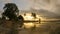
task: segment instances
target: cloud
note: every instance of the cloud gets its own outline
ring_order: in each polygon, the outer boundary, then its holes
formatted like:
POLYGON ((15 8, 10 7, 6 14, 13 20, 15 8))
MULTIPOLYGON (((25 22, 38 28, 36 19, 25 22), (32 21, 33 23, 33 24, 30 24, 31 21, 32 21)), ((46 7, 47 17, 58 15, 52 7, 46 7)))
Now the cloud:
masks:
POLYGON ((2 0, 6 3, 11 3, 12 0, 2 0))
POLYGON ((41 9, 48 10, 57 14, 60 14, 60 0, 34 0, 33 3, 32 8, 37 9, 41 9))

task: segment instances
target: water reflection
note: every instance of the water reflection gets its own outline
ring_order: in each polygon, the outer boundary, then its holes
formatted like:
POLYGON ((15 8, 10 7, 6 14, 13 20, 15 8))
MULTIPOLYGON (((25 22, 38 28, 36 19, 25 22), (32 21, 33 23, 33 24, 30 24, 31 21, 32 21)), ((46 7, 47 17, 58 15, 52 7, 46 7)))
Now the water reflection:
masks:
POLYGON ((58 26, 59 23, 60 25, 60 22, 40 22, 42 23, 34 22, 35 23, 30 22, 28 23, 24 23, 24 26, 27 28, 35 27, 33 26, 36 25, 36 27, 40 27, 44 25, 45 27, 45 25, 48 26, 52 26, 50 27, 54 26, 58 26))
POLYGON ((24 23, 25 28, 29 28, 34 27, 34 23, 24 23))
POLYGON ((58 27, 60 27, 60 22, 59 21, 55 22, 57 21, 53 22, 43 22, 39 23, 33 22, 35 23, 30 22, 28 23, 24 23, 24 26, 28 29, 25 29, 19 32, 19 33, 24 34, 24 33, 29 34, 53 34, 58 27), (34 27, 35 24, 36 26, 36 27, 32 29, 30 28, 34 27))

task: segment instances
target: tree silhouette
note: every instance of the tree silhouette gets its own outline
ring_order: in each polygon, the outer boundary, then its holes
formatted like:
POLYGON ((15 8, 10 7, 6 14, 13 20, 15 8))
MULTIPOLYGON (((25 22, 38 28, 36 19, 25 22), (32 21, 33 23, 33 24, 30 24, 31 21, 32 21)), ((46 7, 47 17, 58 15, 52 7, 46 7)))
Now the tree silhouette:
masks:
POLYGON ((32 15, 35 19, 36 18, 36 14, 34 13, 32 13, 32 15))
POLYGON ((17 14, 19 13, 18 6, 17 8, 16 4, 12 3, 6 3, 4 7, 3 6, 4 12, 2 14, 3 16, 1 17, 5 16, 9 18, 10 20, 13 19, 17 20, 17 14))
POLYGON ((24 22, 24 19, 22 15, 19 15, 18 18, 20 22, 19 24, 21 28, 22 27, 24 22))
MULTIPOLYGON (((4 9, 4 12, 2 13, 2 19, 6 19, 7 16, 9 18, 9 20, 12 20, 8 22, 7 20, 5 20, 8 24, 9 22, 12 23, 11 30, 8 32, 8 34, 18 34, 18 31, 17 28, 19 27, 19 24, 21 28, 23 26, 23 21, 24 21, 23 17, 21 15, 20 16, 17 16, 19 13, 18 7, 16 6, 16 4, 13 3, 7 3, 5 5, 3 8, 4 9)), ((4 21, 4 20, 3 20, 4 21)), ((5 23, 5 22, 4 22, 5 23)))

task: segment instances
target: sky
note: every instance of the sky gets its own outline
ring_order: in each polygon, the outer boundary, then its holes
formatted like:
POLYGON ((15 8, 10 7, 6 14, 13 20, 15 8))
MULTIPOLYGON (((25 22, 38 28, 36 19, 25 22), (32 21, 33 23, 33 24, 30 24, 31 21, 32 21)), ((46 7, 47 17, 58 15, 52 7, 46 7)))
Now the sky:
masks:
POLYGON ((14 3, 18 6, 19 10, 30 10, 32 8, 38 10, 42 9, 46 10, 50 10, 48 11, 58 14, 60 14, 60 0, 0 0, 0 14, 3 9, 4 4, 7 3, 14 3))
POLYGON ((15 3, 17 5, 20 10, 28 10, 32 5, 33 4, 32 1, 28 0, 0 0, 0 9, 2 9, 5 3, 15 3))
POLYGON ((38 9, 42 9, 51 10, 55 10, 53 9, 57 7, 53 5, 59 4, 59 0, 0 0, 0 9, 2 9, 5 3, 16 3, 16 4, 20 10, 29 10, 31 8, 38 9))

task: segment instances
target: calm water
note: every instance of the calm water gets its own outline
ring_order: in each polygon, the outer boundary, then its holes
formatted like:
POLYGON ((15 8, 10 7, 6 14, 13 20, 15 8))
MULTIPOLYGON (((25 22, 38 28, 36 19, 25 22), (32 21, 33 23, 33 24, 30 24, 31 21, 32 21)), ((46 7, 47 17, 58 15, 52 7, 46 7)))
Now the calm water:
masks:
POLYGON ((33 23, 29 22, 31 23, 25 23, 24 25, 26 29, 21 29, 23 30, 19 31, 19 34, 21 33, 22 34, 50 34, 51 31, 57 29, 55 28, 60 27, 60 22, 45 22, 37 23, 33 23))
MULTIPOLYGON (((18 34, 51 34, 49 33, 53 31, 58 27, 60 27, 60 22, 58 21, 54 21, 56 22, 40 22, 42 23, 35 22, 31 23, 33 22, 24 23, 23 27, 22 28, 18 28, 18 34)), ((6 30, 7 29, 3 30, 3 28, 0 27, 0 31, 3 33, 1 34, 5 34, 5 32, 11 32, 6 30), (2 30, 1 30, 1 29, 2 29, 2 30)))
POLYGON ((60 22, 40 22, 42 23, 34 22, 27 22, 29 23, 24 23, 24 25, 26 28, 33 27, 34 27, 35 24, 37 26, 35 27, 40 27, 44 25, 51 26, 55 25, 54 26, 60 25, 60 22))

